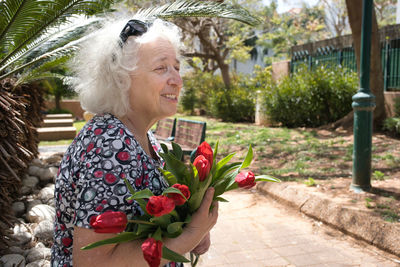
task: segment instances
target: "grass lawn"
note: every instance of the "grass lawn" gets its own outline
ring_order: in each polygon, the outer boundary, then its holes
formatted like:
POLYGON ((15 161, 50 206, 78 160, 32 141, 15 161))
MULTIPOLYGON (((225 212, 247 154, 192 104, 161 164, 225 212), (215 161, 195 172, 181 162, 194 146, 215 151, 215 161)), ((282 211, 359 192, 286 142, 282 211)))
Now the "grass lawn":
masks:
MULTIPOLYGON (((177 117, 207 122, 206 140, 213 147, 219 141, 219 159, 233 152, 237 152, 233 160, 243 159, 250 143, 254 152, 254 160, 249 168, 257 175, 263 174, 277 177, 284 181, 295 181, 315 188, 325 194, 330 194, 334 198, 342 197, 347 200, 352 173, 353 133, 304 128, 264 127, 246 123, 226 123, 211 118, 196 116, 185 116, 177 114, 177 117)), ((372 184, 378 188, 390 188, 367 196, 357 194, 353 195, 346 205, 351 205, 355 208, 363 209, 367 208, 372 212, 378 212, 386 221, 398 222, 400 218, 400 189, 398 193, 390 193, 395 188, 400 188, 400 144, 400 140, 380 133, 373 133, 372 160, 372 184)), ((64 140, 49 142, 40 142, 39 146, 46 145, 69 145, 73 140, 64 140)), ((78 131, 84 126, 85 121, 79 121, 74 124, 78 131)))
MULTIPOLYGON (((250 143, 254 149, 254 160, 250 168, 260 174, 266 174, 276 176, 283 180, 308 180, 309 178, 324 179, 339 177, 349 178, 352 174, 352 161, 353 139, 352 133, 338 132, 304 128, 290 128, 265 127, 247 123, 228 123, 205 117, 176 115, 180 117, 207 122, 206 140, 213 147, 219 141, 219 152, 221 157, 233 152, 237 153, 236 158, 242 160, 250 143)), ((393 175, 400 176, 400 150, 400 140, 391 138, 381 134, 374 134, 373 141, 373 153, 372 158, 373 178, 381 180, 393 175)), ((73 140, 56 141, 40 142, 39 146, 46 145, 69 145, 73 140)), ((73 124, 78 131, 84 126, 85 121, 78 121, 73 124)))

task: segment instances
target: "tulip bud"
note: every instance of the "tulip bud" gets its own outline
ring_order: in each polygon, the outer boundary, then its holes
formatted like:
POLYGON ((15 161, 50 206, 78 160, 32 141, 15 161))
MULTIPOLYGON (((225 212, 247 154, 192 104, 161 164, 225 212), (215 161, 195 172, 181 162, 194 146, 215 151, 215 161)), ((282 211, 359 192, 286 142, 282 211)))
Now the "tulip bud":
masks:
POLYGON ((141 247, 143 254, 145 260, 146 260, 150 267, 157 267, 160 265, 162 254, 162 242, 153 238, 148 238, 142 243, 141 247))
POLYGON ((163 196, 151 196, 146 206, 146 209, 147 213, 153 216, 158 217, 162 216, 171 212, 175 207, 174 201, 166 196, 161 195, 163 196))
POLYGON ((168 193, 167 196, 174 201, 174 202, 176 206, 183 205, 190 196, 190 192, 188 186, 179 184, 173 184, 172 187, 180 190, 182 194, 186 197, 186 199, 181 195, 177 193, 168 193))
POLYGON ((235 178, 235 182, 237 183, 239 187, 243 188, 248 189, 256 185, 254 173, 253 174, 250 170, 249 172, 242 172, 238 174, 235 178))
POLYGON ((101 214, 97 216, 93 216, 90 220, 90 224, 96 233, 119 233, 125 230, 128 221, 125 213, 117 211, 117 212, 112 211, 108 211, 106 212, 101 214))
POLYGON ((204 181, 209 173, 211 169, 211 166, 209 162, 203 155, 198 155, 200 156, 197 156, 193 163, 197 170, 199 175, 199 179, 200 181, 204 181))
POLYGON ((196 152, 196 156, 203 155, 208 161, 210 165, 210 169, 212 167, 213 161, 213 151, 211 147, 208 143, 204 141, 198 147, 196 152))

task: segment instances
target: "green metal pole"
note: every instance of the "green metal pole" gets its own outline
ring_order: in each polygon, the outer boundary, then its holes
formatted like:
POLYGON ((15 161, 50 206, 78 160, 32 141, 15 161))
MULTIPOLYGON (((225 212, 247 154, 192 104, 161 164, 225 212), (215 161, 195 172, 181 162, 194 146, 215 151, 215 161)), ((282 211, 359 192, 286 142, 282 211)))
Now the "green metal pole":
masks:
POLYGON ((360 87, 358 93, 353 96, 353 101, 352 105, 354 112, 354 129, 353 170, 353 177, 351 187, 355 192, 369 191, 371 187, 371 165, 372 131, 372 123, 373 119, 372 114, 375 107, 375 97, 372 93, 371 95, 369 81, 370 83, 370 62, 371 40, 372 16, 373 0, 363 0, 363 8, 362 25, 361 42, 360 65, 360 87))

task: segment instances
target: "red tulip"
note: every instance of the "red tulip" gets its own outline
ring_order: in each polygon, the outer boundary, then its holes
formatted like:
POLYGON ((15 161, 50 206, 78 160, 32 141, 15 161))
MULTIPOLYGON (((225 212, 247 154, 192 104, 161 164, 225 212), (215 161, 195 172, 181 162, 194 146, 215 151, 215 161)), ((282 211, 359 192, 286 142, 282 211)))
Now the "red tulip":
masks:
POLYGON ((108 211, 106 212, 101 214, 97 216, 93 216, 90 220, 90 224, 96 233, 119 233, 123 231, 126 227, 128 221, 125 213, 117 211, 117 212, 112 211, 108 211))
POLYGON ((186 199, 181 195, 177 193, 169 193, 167 194, 169 198, 173 200, 176 206, 183 205, 190 196, 190 192, 188 186, 179 184, 173 184, 172 187, 180 190, 182 194, 186 197, 186 199))
POLYGON ((150 267, 157 267, 160 265, 162 254, 162 242, 153 238, 148 238, 142 243, 141 247, 145 261, 146 260, 150 267))
POLYGON ((159 217, 166 214, 170 213, 175 207, 174 201, 166 196, 153 196, 151 197, 150 197, 148 202, 146 206, 146 209, 147 213, 153 216, 159 217))
POLYGON ((196 153, 196 157, 200 155, 202 155, 209 161, 211 168, 213 163, 213 151, 211 147, 208 143, 204 141, 204 142, 201 143, 200 146, 198 146, 196 153))
POLYGON ((193 163, 197 170, 199 175, 199 179, 200 181, 204 181, 209 173, 211 169, 211 166, 209 162, 203 155, 200 155, 196 157, 193 163))
POLYGON ((242 172, 237 175, 234 181, 238 183, 239 187, 243 188, 248 189, 256 185, 255 178, 255 174, 250 171, 248 172, 242 172))

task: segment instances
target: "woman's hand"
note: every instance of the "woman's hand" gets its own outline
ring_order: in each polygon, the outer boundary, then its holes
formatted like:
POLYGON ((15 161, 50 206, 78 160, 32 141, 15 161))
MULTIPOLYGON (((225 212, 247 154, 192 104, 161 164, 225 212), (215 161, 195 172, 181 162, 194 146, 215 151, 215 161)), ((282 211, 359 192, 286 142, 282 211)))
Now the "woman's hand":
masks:
POLYGON ((183 255, 184 254, 198 248, 205 252, 208 250, 209 245, 207 240, 207 236, 212 228, 216 223, 218 218, 218 202, 213 202, 214 191, 215 192, 214 188, 208 188, 205 194, 201 204, 198 210, 193 214, 191 222, 185 227, 183 233, 179 237, 166 240, 165 245, 169 248, 183 255), (212 209, 210 210, 211 205, 212 209), (202 242, 204 239, 204 243, 202 242))
POLYGON ((197 254, 197 255, 201 255, 207 252, 209 249, 211 243, 210 240, 210 231, 203 239, 191 252, 197 254))
POLYGON ((218 201, 212 202, 215 190, 212 187, 207 189, 201 204, 198 210, 193 214, 191 222, 187 226, 188 231, 193 232, 200 231, 198 232, 203 232, 201 241, 205 236, 212 228, 216 224, 218 217, 218 201))

